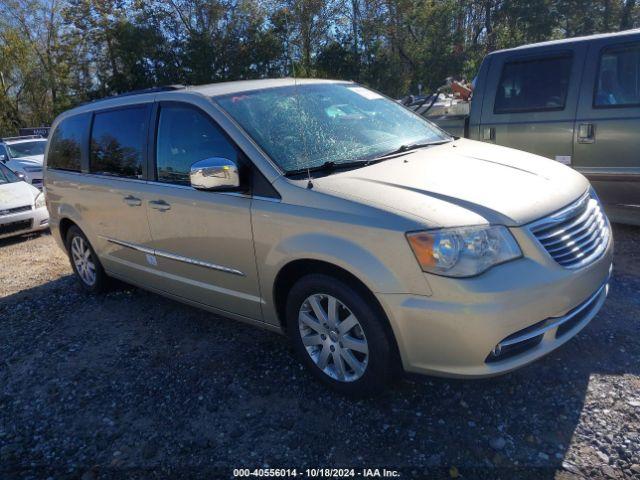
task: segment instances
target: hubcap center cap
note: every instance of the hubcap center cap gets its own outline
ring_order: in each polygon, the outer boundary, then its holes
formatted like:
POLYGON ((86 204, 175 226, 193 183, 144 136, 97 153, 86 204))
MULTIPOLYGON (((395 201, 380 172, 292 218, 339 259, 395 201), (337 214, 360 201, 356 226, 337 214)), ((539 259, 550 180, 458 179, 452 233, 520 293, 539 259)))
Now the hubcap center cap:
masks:
POLYGON ((331 330, 330 332, 329 330, 329 335, 330 339, 334 342, 337 342, 339 337, 338 332, 333 330, 331 330))

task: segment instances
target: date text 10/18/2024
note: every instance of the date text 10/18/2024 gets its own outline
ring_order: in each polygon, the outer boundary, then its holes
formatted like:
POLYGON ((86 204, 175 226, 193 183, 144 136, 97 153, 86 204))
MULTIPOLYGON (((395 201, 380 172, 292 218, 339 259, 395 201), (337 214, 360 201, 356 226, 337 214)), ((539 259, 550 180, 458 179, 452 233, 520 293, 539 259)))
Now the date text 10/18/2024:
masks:
POLYGON ((293 478, 297 477, 306 478, 400 478, 400 473, 396 470, 389 469, 369 468, 356 469, 324 468, 291 469, 285 468, 266 468, 256 469, 240 468, 233 470, 233 477, 268 477, 293 478))

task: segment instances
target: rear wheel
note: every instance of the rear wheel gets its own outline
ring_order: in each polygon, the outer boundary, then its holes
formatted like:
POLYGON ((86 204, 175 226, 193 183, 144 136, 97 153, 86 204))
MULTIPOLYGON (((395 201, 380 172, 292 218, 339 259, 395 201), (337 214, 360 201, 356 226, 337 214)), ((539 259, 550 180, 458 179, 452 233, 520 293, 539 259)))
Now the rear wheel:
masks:
POLYGON ((347 395, 360 396, 374 393, 383 389, 390 381, 397 362, 393 354, 392 341, 384 325, 386 319, 378 306, 372 303, 371 296, 346 284, 341 280, 322 274, 312 274, 302 278, 293 286, 287 300, 287 318, 288 334, 299 357, 315 377, 330 387, 347 395))
POLYGON ((74 273, 84 289, 92 293, 99 293, 106 289, 108 282, 108 278, 95 252, 83 232, 76 225, 69 228, 66 237, 66 246, 74 273))

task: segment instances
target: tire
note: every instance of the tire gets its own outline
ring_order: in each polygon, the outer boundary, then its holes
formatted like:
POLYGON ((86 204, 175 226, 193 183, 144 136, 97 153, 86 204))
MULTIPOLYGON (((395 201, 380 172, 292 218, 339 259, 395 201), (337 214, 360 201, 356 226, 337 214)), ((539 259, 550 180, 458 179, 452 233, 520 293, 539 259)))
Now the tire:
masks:
POLYGON ((65 244, 72 268, 78 281, 85 291, 94 294, 100 293, 107 290, 109 283, 109 278, 106 274, 93 248, 84 234, 77 226, 71 226, 67 232, 65 244), (78 259, 78 253, 84 252, 83 259, 78 259))
POLYGON ((334 390, 351 397, 360 397, 379 393, 387 387, 398 370, 399 360, 394 352, 394 341, 385 324, 387 320, 380 308, 369 293, 353 287, 337 278, 323 274, 309 274, 296 282, 289 293, 286 305, 287 334, 299 359, 317 379, 334 390), (317 320, 325 318, 328 328, 317 320), (324 316, 316 314, 319 305, 324 316), (328 315, 333 310, 337 315, 328 315))

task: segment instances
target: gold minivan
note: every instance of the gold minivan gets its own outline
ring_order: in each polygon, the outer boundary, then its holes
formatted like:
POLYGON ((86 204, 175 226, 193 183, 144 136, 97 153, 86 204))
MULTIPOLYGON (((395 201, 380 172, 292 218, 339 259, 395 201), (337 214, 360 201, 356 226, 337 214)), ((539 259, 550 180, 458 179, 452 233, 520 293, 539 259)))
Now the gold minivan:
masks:
POLYGON ((346 394, 365 394, 382 388, 401 371, 456 377, 483 377, 504 373, 533 361, 569 340, 595 316, 606 298, 611 269, 613 241, 608 220, 587 180, 579 173, 559 163, 513 149, 452 137, 391 99, 351 82, 282 79, 232 82, 195 87, 172 87, 119 96, 87 104, 62 114, 54 123, 45 161, 45 187, 53 234, 68 254, 81 285, 90 292, 102 291, 112 277, 228 317, 287 334, 301 360, 319 380, 346 394))

